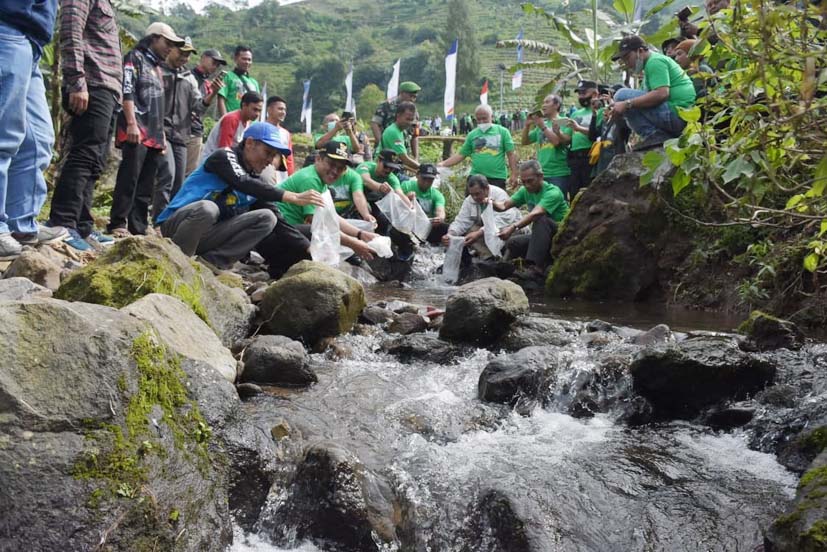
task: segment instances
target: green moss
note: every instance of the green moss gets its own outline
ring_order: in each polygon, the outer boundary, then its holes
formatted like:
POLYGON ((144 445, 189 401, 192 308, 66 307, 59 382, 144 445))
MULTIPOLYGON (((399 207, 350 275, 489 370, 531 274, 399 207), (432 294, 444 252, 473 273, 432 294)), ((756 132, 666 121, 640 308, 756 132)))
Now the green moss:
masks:
POLYGON ((218 281, 227 286, 244 290, 244 283, 241 277, 232 274, 226 273, 221 273, 216 277, 218 281))
POLYGON ((780 324, 786 321, 760 310, 754 310, 750 313, 749 317, 740 324, 737 329, 738 333, 747 334, 751 333, 757 320, 763 318, 776 322, 780 324))
MULTIPOLYGON (((74 466, 73 475, 79 479, 104 480, 108 495, 134 499, 148 478, 144 458, 151 454, 166 456, 167 452, 159 443, 149 427, 150 414, 157 404, 163 413, 162 419, 173 436, 174 446, 188 455, 194 453, 201 469, 205 469, 209 460, 206 445, 211 432, 196 404, 188 398, 185 382, 187 377, 181 368, 179 357, 169 354, 151 332, 144 332, 133 341, 131 354, 136 366, 138 378, 137 391, 130 394, 125 376, 118 386, 126 402, 123 425, 107 424, 102 426, 102 430, 90 435, 100 445, 87 451, 74 466)), ((89 505, 95 507, 105 494, 98 488, 90 498, 89 505)))
POLYGON ((801 535, 801 543, 805 548, 807 550, 822 550, 827 549, 827 520, 819 520, 812 525, 809 530, 801 535))
POLYGON ((555 261, 549 274, 546 284, 547 293, 557 296, 576 296, 594 298, 611 298, 618 284, 622 282, 625 259, 617 244, 606 238, 605 232, 593 232, 577 246, 564 249, 555 261))
POLYGON ((818 468, 814 468, 806 472, 801 478, 799 482, 799 488, 803 488, 812 485, 819 487, 827 486, 827 466, 823 466, 818 468))

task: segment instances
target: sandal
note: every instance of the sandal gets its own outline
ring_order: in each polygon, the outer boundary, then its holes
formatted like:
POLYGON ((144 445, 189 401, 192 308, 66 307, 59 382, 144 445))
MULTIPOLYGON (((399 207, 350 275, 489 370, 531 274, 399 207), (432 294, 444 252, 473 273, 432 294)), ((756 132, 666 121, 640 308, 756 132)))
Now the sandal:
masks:
POLYGON ((119 239, 125 238, 132 237, 132 233, 126 228, 121 227, 119 228, 112 229, 111 234, 114 238, 119 239))

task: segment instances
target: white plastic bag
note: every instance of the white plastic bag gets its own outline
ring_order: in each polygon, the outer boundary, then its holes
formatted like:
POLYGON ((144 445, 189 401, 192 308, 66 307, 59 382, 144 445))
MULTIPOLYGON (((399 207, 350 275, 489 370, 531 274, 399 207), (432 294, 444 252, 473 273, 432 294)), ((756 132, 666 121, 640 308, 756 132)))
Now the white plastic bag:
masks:
POLYGON ((313 260, 319 262, 333 266, 338 265, 340 261, 340 249, 341 243, 338 216, 335 209, 330 192, 326 190, 322 195, 324 207, 316 207, 311 224, 311 244, 309 250, 313 260))
POLYGON ((414 213, 415 213, 413 228, 413 234, 423 242, 426 240, 431 230, 431 224, 430 220, 420 204, 417 200, 413 200, 414 213))
POLYGON ((391 241, 389 237, 383 236, 377 236, 369 242, 367 242, 368 247, 372 249, 379 257, 385 258, 389 258, 393 256, 393 251, 391 247, 391 241))
POLYGON ((387 194, 379 201, 376 204, 389 220, 392 226, 397 230, 403 233, 417 236, 420 240, 424 241, 430 232, 431 225, 429 219, 422 208, 417 201, 413 200, 413 208, 408 208, 398 194, 392 192, 387 194))
POLYGON ((459 278, 460 266, 464 244, 464 236, 449 236, 449 245, 446 251, 442 272, 443 280, 448 283, 455 283, 459 278))
POLYGON ((481 212, 481 218, 483 223, 484 235, 484 243, 495 257, 500 257, 504 245, 504 241, 498 237, 499 229, 497 225, 493 206, 489 205, 481 212))

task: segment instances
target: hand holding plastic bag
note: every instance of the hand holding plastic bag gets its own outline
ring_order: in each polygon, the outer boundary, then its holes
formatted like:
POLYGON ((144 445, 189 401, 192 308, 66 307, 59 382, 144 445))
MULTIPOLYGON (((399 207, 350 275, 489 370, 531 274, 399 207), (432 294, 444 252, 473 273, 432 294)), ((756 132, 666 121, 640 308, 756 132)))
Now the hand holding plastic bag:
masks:
POLYGON ((431 225, 429 219, 417 201, 413 200, 413 208, 408 208, 398 194, 392 192, 387 194, 379 201, 376 204, 389 220, 392 226, 397 230, 403 233, 416 236, 421 240, 425 240, 430 232, 431 225))
POLYGON ((498 237, 499 229, 497 226, 493 206, 489 205, 482 211, 481 218, 483 223, 484 235, 484 243, 495 257, 500 257, 505 242, 498 237))
POLYGON ((444 282, 451 283, 455 283, 459 278, 460 266, 464 244, 464 236, 449 236, 449 244, 446 251, 442 274, 444 282))
POLYGON ((385 236, 378 236, 366 243, 379 257, 385 258, 389 258, 393 256, 393 252, 390 238, 385 236))
POLYGON ((316 207, 311 224, 311 244, 309 250, 313 260, 319 262, 333 266, 339 265, 340 259, 340 233, 338 216, 330 192, 326 190, 322 195, 324 207, 316 207))

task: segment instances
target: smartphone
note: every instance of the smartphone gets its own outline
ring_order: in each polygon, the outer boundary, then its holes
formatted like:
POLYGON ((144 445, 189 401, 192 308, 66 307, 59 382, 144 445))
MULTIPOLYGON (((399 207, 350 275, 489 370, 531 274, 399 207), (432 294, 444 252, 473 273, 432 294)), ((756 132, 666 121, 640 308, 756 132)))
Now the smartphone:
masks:
POLYGON ((543 115, 542 110, 538 109, 529 114, 531 115, 529 116, 535 117, 533 116, 542 117, 543 115))
POLYGON ((353 113, 347 111, 343 111, 345 112, 342 112, 341 119, 343 120, 347 120, 354 119, 354 117, 353 113))
POLYGON ((560 117, 554 120, 554 122, 556 122, 560 125, 565 125, 569 124, 572 120, 572 119, 565 117, 560 117))
POLYGON ((691 8, 688 6, 686 6, 677 13, 676 16, 679 21, 687 21, 690 16, 691 16, 692 12, 691 8))

